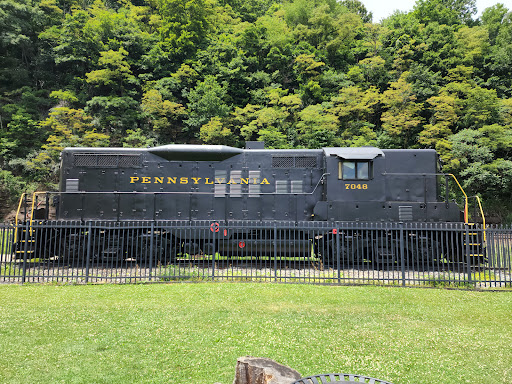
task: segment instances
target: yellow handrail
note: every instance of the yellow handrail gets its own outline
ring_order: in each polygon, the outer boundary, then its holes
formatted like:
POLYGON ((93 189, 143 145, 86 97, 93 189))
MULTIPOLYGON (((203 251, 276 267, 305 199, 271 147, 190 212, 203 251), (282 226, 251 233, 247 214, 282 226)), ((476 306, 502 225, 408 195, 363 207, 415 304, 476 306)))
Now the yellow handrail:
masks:
MULTIPOLYGON (((465 224, 469 224, 468 211, 468 197, 464 190, 457 179, 453 174, 447 174, 451 176, 452 176, 455 181, 464 195, 465 199, 464 214, 464 218, 465 224)), ((484 214, 482 205, 479 196, 471 196, 475 198, 478 204, 480 212, 482 217, 483 234, 483 238, 484 244, 486 241, 486 230, 485 232, 486 224, 485 216, 484 214)))
POLYGON ((35 205, 36 200, 36 196, 40 194, 45 194, 48 192, 42 191, 38 192, 34 192, 32 196, 32 201, 30 217, 29 222, 30 220, 30 233, 32 236, 32 226, 34 219, 33 220, 34 211, 35 205))
POLYGON ((473 197, 477 200, 482 218, 483 232, 483 239, 485 243, 486 241, 486 232, 485 230, 486 226, 486 222, 485 217, 482 206, 479 196, 475 196, 473 197))
POLYGON ((18 226, 19 214, 21 209, 22 203, 25 197, 26 193, 22 193, 22 194, 19 201, 18 207, 16 212, 15 225, 15 234, 14 241, 17 242, 18 236, 17 238, 18 226))
MULTIPOLYGON (((32 196, 32 199, 30 211, 30 216, 24 218, 29 220, 30 235, 32 235, 32 231, 33 231, 32 225, 34 220, 33 215, 34 217, 34 212, 36 197, 39 194, 44 194, 48 192, 34 192, 32 196)), ((15 225, 16 226, 15 233, 15 239, 18 239, 17 235, 18 227, 19 216, 21 209, 22 204, 27 193, 22 193, 19 202, 16 214, 15 225)))
POLYGON ((464 213, 464 220, 465 224, 467 224, 469 223, 468 218, 468 197, 461 185, 457 179, 454 175, 450 173, 449 176, 452 176, 458 186, 462 192, 465 198, 464 213))

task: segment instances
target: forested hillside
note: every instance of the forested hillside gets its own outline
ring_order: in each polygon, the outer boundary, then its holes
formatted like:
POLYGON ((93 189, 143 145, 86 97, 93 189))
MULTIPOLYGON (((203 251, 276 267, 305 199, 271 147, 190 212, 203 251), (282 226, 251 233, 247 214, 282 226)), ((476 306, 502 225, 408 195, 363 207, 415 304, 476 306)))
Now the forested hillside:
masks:
POLYGON ((0 192, 14 200, 23 188, 50 187, 56 182, 60 150, 66 146, 143 146, 173 143, 199 143, 243 146, 246 140, 264 140, 267 146, 276 148, 374 145, 384 148, 435 148, 442 156, 445 171, 458 175, 470 195, 480 194, 490 211, 498 212, 502 219, 512 220, 512 143, 512 13, 501 3, 489 8, 477 20, 474 0, 418 0, 411 13, 396 13, 380 23, 372 22, 372 13, 356 0, 0 0, 0 192))

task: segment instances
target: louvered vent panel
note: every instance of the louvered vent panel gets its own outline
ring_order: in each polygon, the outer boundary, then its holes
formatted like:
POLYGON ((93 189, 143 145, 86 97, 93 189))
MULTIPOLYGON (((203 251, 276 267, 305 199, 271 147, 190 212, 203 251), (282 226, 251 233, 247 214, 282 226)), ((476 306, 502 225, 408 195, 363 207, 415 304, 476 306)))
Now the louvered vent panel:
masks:
POLYGON ((261 172, 259 171, 249 171, 249 177, 250 181, 249 188, 249 197, 259 197, 260 195, 261 189, 260 182, 261 172))
POLYGON ((79 190, 79 179, 66 179, 65 188, 65 192, 78 192, 79 190))
POLYGON ((276 193, 279 194, 287 194, 288 192, 288 181, 286 180, 277 180, 276 183, 276 193))
POLYGON ((413 210, 412 206, 399 206, 399 220, 402 221, 412 221, 413 219, 413 210))
POLYGON ((303 182, 300 180, 292 180, 291 183, 291 193, 295 194, 299 194, 303 192, 303 182))
POLYGON ((227 181, 226 179, 227 175, 227 171, 223 170, 215 170, 215 175, 214 196, 217 197, 225 197, 227 190, 226 185, 227 181))
POLYGON ((241 171, 239 170, 232 170, 230 176, 230 182, 234 182, 234 183, 230 185, 230 197, 241 197, 242 195, 242 188, 240 184, 241 182, 241 171))

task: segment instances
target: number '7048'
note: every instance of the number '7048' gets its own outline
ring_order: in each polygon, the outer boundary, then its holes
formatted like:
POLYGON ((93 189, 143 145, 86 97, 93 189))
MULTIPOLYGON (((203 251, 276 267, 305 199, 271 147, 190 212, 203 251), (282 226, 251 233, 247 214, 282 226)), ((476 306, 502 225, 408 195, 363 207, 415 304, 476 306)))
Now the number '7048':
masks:
POLYGON ((360 189, 364 190, 368 189, 368 185, 366 184, 361 184, 357 183, 359 184, 345 184, 345 189, 348 190, 357 190, 355 189, 362 190, 360 189))

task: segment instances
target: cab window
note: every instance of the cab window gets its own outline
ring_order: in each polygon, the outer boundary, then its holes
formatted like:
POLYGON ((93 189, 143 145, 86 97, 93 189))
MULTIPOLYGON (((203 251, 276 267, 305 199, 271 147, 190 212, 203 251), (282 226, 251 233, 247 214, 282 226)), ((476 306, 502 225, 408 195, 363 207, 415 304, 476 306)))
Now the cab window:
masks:
POLYGON ((369 180, 371 175, 371 169, 369 161, 341 161, 339 164, 339 179, 346 180, 369 180))

